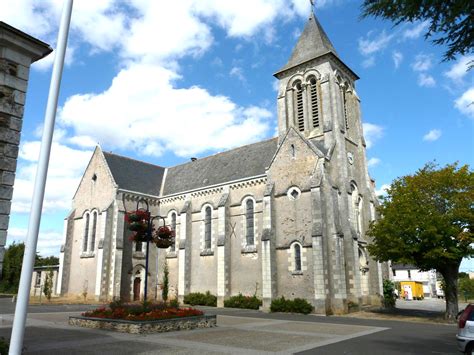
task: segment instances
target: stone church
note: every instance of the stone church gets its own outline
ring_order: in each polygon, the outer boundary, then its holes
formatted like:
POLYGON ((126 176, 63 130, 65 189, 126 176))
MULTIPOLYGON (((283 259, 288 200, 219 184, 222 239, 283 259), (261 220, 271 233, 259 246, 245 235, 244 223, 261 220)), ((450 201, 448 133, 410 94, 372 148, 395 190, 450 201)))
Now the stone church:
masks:
POLYGON ((171 296, 176 295, 181 301, 187 293, 209 291, 218 297, 218 306, 222 306, 224 299, 236 294, 256 295, 263 300, 263 308, 268 309, 272 299, 283 296, 287 298, 304 298, 314 305, 316 313, 327 314, 343 313, 355 305, 379 303, 382 290, 382 267, 368 255, 366 231, 370 222, 376 218, 374 184, 368 173, 365 142, 363 136, 359 98, 354 86, 358 77, 340 58, 316 17, 312 13, 288 61, 274 76, 280 81, 277 99, 278 129, 277 137, 171 167, 163 167, 102 151, 100 147, 96 148, 74 196, 71 211, 64 222, 64 241, 61 248, 58 292, 64 295, 86 295, 103 301, 118 298, 136 300, 143 298, 145 271, 145 244, 130 241, 124 216, 127 211, 135 210, 138 200, 147 199, 152 215, 165 216, 166 224, 176 231, 176 243, 167 249, 158 249, 150 243, 148 299, 159 298, 165 262, 169 269, 171 296))

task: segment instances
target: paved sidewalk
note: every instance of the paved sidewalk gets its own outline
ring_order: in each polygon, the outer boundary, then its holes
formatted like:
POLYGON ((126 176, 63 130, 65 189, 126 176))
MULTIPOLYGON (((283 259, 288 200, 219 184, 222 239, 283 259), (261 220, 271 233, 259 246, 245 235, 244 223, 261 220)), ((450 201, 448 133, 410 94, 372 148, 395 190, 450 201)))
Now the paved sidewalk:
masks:
MULTIPOLYGON (((134 335, 101 330, 71 327, 67 323, 68 315, 77 315, 77 313, 63 312, 61 313, 37 313, 29 315, 25 339, 25 354, 145 354, 275 354, 288 354, 311 349, 383 331, 388 328, 369 326, 295 321, 218 315, 217 319, 218 327, 214 328, 145 335, 134 335)), ((12 315, 1 315, 0 336, 8 337, 11 329, 12 315)))

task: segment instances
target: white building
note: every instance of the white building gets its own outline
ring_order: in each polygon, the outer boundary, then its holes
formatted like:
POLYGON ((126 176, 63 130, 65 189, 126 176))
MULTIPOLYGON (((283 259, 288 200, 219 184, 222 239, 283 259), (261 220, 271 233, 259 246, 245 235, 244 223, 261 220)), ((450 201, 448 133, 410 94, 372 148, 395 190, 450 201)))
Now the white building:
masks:
POLYGON ((417 281, 423 283, 423 292, 425 297, 436 297, 436 287, 437 275, 435 270, 425 271, 420 271, 417 267, 413 265, 403 264, 392 264, 391 267, 392 273, 391 277, 392 281, 398 282, 403 281, 417 281))

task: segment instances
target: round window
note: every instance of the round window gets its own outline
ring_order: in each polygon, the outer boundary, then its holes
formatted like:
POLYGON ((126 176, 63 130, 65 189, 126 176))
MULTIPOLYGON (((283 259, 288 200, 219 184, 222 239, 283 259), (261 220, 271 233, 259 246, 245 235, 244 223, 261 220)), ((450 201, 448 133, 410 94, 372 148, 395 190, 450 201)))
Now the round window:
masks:
POLYGON ((287 195, 290 200, 295 200, 299 199, 300 195, 301 195, 301 191, 296 187, 292 187, 288 190, 287 195))

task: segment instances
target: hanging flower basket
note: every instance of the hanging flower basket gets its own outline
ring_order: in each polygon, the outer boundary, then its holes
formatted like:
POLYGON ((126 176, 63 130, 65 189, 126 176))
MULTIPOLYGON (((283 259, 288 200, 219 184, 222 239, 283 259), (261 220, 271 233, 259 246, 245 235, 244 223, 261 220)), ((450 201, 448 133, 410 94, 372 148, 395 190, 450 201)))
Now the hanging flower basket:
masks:
POLYGON ((131 223, 134 222, 148 222, 148 221, 150 218, 150 213, 144 210, 138 210, 127 213, 126 216, 127 222, 131 223))
POLYGON ((139 221, 137 222, 131 222, 128 227, 128 228, 130 231, 139 232, 144 232, 146 231, 148 226, 146 222, 139 221))
POLYGON ((161 248, 165 249, 168 248, 173 245, 174 241, 174 239, 166 239, 156 238, 155 240, 154 238, 155 245, 156 243, 157 248, 161 248))
POLYGON ((160 227, 159 227, 156 233, 156 236, 161 239, 170 239, 174 237, 175 233, 175 232, 168 227, 166 226, 162 226, 160 227))
POLYGON ((135 242, 146 242, 147 240, 147 234, 142 232, 135 232, 130 236, 129 240, 135 242))

